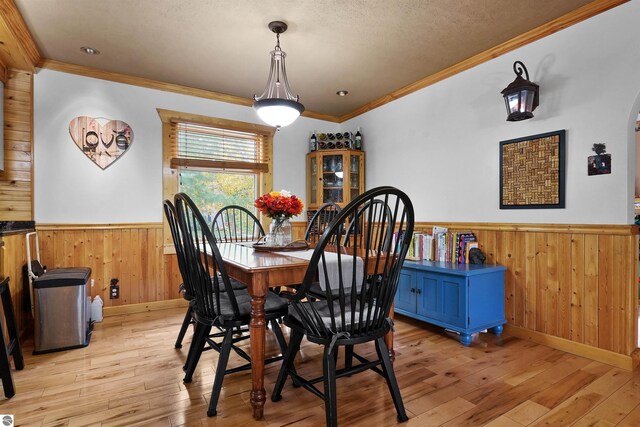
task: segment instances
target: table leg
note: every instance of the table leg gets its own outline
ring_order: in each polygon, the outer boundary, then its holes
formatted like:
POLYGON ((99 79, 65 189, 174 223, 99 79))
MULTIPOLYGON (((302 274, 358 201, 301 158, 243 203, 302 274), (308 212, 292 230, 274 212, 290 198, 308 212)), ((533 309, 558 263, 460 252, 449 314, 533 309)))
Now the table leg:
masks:
MULTIPOLYGON (((384 339, 387 346, 389 350, 389 354, 392 364, 395 360, 395 351, 393 347, 394 343, 394 332, 395 331, 391 330, 385 335, 384 339)), ((393 321, 394 317, 394 303, 392 303, 391 309, 390 311, 389 316, 393 321)))
POLYGON ((251 347, 250 352, 252 367, 252 390, 250 396, 250 402, 252 406, 254 419, 259 420, 263 418, 263 411, 266 399, 266 392, 264 388, 264 375, 265 341, 266 330, 265 311, 264 306, 265 302, 266 292, 268 292, 266 276, 262 278, 260 274, 255 274, 253 278, 253 283, 248 288, 251 298, 250 344, 251 347))

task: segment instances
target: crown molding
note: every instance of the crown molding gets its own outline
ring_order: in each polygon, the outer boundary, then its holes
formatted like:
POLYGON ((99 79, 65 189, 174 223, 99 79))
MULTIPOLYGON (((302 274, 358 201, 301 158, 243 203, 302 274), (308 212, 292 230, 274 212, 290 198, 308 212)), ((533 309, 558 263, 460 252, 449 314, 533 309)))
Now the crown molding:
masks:
MULTIPOLYGON (((43 59, 38 65, 38 67, 62 72, 126 84, 153 89, 208 99, 223 102, 250 107, 255 103, 253 99, 245 98, 202 89, 145 78, 78 65, 50 59, 43 59)), ((305 111, 302 116, 326 121, 337 122, 338 117, 309 111, 305 111)))

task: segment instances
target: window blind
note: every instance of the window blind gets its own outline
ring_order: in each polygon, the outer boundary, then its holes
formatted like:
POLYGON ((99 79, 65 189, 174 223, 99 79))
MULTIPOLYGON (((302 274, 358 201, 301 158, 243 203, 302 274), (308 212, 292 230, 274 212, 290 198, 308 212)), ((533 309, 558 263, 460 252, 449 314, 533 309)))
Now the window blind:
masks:
POLYGON ((199 124, 183 122, 172 122, 171 135, 173 150, 171 161, 171 168, 184 167, 192 167, 239 170, 258 172, 268 172, 268 163, 266 145, 267 135, 230 129, 225 129, 199 124))

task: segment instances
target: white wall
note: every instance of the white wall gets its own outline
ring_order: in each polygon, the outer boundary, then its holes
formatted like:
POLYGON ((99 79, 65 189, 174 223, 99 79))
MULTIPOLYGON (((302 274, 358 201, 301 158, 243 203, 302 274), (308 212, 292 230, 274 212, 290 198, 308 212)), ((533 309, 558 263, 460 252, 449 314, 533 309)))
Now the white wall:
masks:
POLYGON ((635 139, 633 124, 638 113, 640 82, 640 1, 633 1, 367 113, 342 124, 344 130, 362 126, 367 156, 367 188, 390 183, 406 191, 414 202, 417 220, 528 223, 579 223, 624 224, 633 222, 632 212, 635 170, 635 139), (553 131, 567 129, 566 209, 499 210, 499 141, 553 131), (540 85, 540 104, 531 120, 506 123, 506 113, 500 91, 516 77, 511 68, 515 60, 522 60, 528 68, 531 80, 540 85), (606 143, 608 153, 612 153, 612 171, 611 175, 587 176, 587 159, 594 143, 606 143))
MULTIPOLYGON (((260 123, 254 111, 247 107, 57 72, 44 69, 36 73, 34 86, 34 165, 35 219, 37 223, 86 223, 90 224, 156 222, 162 221, 162 124, 155 109, 159 108, 249 122, 260 123), (122 120, 131 125, 134 135, 132 146, 124 155, 104 171, 90 161, 73 142, 69 133, 69 123, 74 117, 82 115, 122 120)), ((274 189, 285 188, 305 198, 305 158, 311 128, 337 130, 337 124, 302 117, 292 125, 277 132, 274 139, 274 189)))
MULTIPOLYGON (((418 221, 455 221, 529 223, 632 224, 636 154, 633 124, 640 109, 640 49, 636 48, 640 35, 640 1, 632 1, 484 64, 350 120, 340 125, 304 118, 277 133, 274 144, 274 189, 286 188, 306 200, 305 156, 311 131, 354 130, 361 125, 367 158, 367 188, 385 184, 397 185, 412 197, 418 221), (557 130, 567 129, 566 209, 499 210, 499 141, 557 130), (525 62, 532 80, 541 85, 540 104, 533 119, 514 123, 505 121, 506 115, 500 91, 515 78, 511 67, 516 59, 525 62), (613 158, 611 175, 587 176, 587 159, 594 143, 605 143, 613 158)), ((258 123, 251 108, 43 70, 35 76, 35 220, 40 223, 111 223, 161 221, 161 124, 155 108, 161 108, 258 123), (104 172, 91 163, 72 142, 68 132, 69 120, 78 115, 100 116, 127 121, 136 133, 133 145, 127 154, 104 172)))

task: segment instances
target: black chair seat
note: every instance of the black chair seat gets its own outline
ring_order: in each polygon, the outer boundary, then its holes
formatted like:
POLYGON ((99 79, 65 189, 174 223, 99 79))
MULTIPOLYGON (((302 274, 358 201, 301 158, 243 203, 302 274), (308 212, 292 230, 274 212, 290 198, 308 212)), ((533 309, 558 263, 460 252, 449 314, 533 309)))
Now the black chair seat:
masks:
MULTIPOLYGON (((303 316, 318 316, 322 323, 328 328, 332 328, 335 321, 335 331, 341 332, 357 328, 368 323, 367 320, 373 317, 375 309, 374 305, 363 304, 364 310, 361 309, 360 301, 355 301, 355 310, 344 310, 344 325, 342 313, 343 309, 337 298, 331 301, 332 306, 333 316, 327 300, 322 300, 302 303, 296 306, 288 306, 288 316, 284 318, 285 325, 292 327, 296 327, 303 324, 303 316)), ((350 298, 345 298, 345 305, 351 306, 350 298)))
MULTIPOLYGON (((220 292, 220 306, 214 301, 215 312, 221 317, 219 319, 220 323, 225 323, 230 320, 243 324, 249 324, 251 311, 251 298, 246 289, 233 291, 237 302, 240 317, 236 318, 233 311, 232 303, 227 293, 220 292)), ((279 318, 287 314, 288 304, 287 300, 274 293, 269 292, 266 296, 265 305, 265 315, 268 321, 273 317, 279 318)), ((210 319, 212 326, 216 319, 210 319)))

